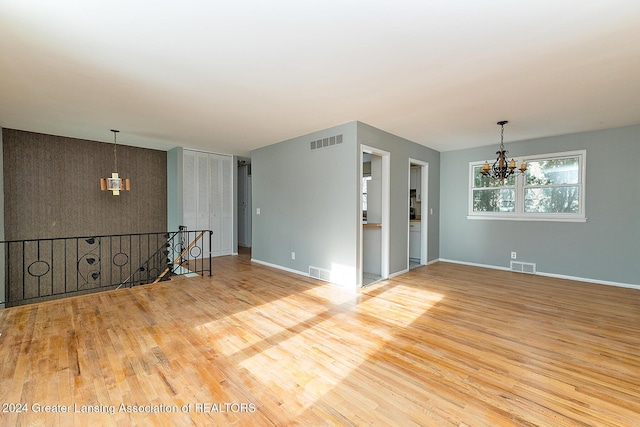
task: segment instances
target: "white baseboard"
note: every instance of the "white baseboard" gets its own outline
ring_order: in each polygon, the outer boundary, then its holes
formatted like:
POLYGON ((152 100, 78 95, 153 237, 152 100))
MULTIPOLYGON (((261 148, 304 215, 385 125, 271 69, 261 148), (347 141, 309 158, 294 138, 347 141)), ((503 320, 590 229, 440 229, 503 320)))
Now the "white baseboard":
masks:
MULTIPOLYGON (((631 284, 580 277, 550 273, 538 271, 534 274, 538 275, 562 279, 612 286, 635 289, 640 290, 640 285, 631 284)), ((440 262, 446 262, 483 268, 486 268, 505 271, 512 271, 506 267, 468 262, 443 258, 439 258, 428 262, 427 265, 431 265, 440 262)), ((310 277, 308 273, 301 271, 292 269, 263 261, 257 260, 252 258, 251 261, 260 264, 306 277, 310 277)), ((390 274, 388 278, 393 278, 406 273, 410 270, 406 269, 390 274)))
MULTIPOLYGON (((389 275, 389 279, 393 278, 400 275, 407 273, 412 270, 409 268, 408 268, 392 273, 389 275)), ((440 261, 439 259, 435 259, 435 260, 428 261, 427 263, 423 265, 421 263, 420 267, 426 265, 430 265, 436 263, 440 261)))
POLYGON ((449 259, 441 258, 437 260, 439 261, 453 263, 457 264, 473 266, 477 267, 494 269, 499 270, 510 271, 510 269, 506 267, 497 266, 484 264, 467 262, 463 261, 449 259))
POLYGON ((536 272, 538 275, 556 278, 585 282, 603 285, 620 287, 636 289, 640 290, 640 285, 630 284, 618 282, 609 281, 594 279, 571 276, 550 273, 540 272, 536 272))
POLYGON ((392 273, 389 275, 389 279, 393 278, 406 273, 410 271, 410 269, 408 268, 406 269, 404 269, 397 272, 392 273))
POLYGON ((310 277, 308 273, 297 270, 292 269, 279 265, 251 258, 251 262, 254 262, 263 265, 281 270, 300 275, 307 277, 310 277))
MULTIPOLYGON (((289 268, 279 265, 259 260, 252 258, 251 261, 252 262, 284 271, 295 274, 299 275, 316 280, 322 280, 311 276, 308 272, 305 272, 289 268)), ((353 286, 332 282, 324 282, 330 284, 337 287, 341 289, 360 289, 353 286)))
MULTIPOLYGON (((640 290, 640 285, 595 279, 573 276, 542 272, 540 271, 536 271, 536 275, 583 282, 604 285, 628 288, 636 289, 640 290)), ((510 268, 498 266, 474 263, 467 262, 442 258, 435 261, 439 261, 485 268, 507 271, 511 271, 510 268)))

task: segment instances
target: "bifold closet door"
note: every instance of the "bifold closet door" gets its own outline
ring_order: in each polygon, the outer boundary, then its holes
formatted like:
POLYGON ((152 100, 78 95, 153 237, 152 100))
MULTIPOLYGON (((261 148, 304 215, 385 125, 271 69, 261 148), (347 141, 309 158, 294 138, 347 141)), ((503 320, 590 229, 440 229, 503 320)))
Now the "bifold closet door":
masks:
POLYGON ((211 154, 209 158, 211 200, 210 207, 210 218, 211 230, 213 231, 211 252, 212 256, 230 255, 232 252, 233 220, 232 215, 233 211, 232 206, 233 201, 232 192, 232 157, 228 156, 211 154))
POLYGON ((189 230, 213 230, 210 248, 208 236, 204 236, 203 244, 198 244, 203 250, 206 255, 215 256, 228 255, 232 253, 232 238, 233 234, 232 205, 232 157, 208 153, 185 150, 183 155, 184 165, 183 211, 185 224, 189 230))

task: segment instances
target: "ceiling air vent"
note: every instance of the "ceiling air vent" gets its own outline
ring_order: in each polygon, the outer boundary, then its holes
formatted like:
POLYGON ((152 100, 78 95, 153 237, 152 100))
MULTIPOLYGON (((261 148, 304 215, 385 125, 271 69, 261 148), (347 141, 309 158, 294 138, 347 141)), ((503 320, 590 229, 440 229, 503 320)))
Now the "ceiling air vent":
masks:
POLYGON ((330 147, 337 145, 342 144, 343 140, 343 135, 341 134, 339 135, 333 136, 316 140, 310 142, 310 149, 313 150, 330 147))

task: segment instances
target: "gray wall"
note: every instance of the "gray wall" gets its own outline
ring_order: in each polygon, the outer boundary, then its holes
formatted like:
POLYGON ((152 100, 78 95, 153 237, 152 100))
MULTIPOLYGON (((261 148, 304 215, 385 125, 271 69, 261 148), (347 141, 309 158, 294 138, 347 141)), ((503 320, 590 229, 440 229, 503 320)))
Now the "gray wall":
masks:
POLYGON ((433 209, 433 215, 428 215, 428 246, 427 250, 428 260, 435 260, 439 258, 439 223, 440 201, 440 153, 434 150, 363 123, 358 122, 357 132, 359 151, 362 144, 390 152, 390 203, 391 207, 390 218, 390 274, 405 270, 407 266, 408 254, 408 222, 409 218, 408 193, 409 159, 419 160, 429 164, 429 170, 428 207, 433 209))
POLYGON ((640 125, 504 144, 512 157, 586 149, 586 223, 489 220, 468 220, 468 162, 493 158, 498 144, 479 148, 441 153, 441 223, 440 258, 501 267, 509 267, 510 251, 517 251, 519 261, 536 263, 539 272, 607 282, 636 285, 640 284, 640 263, 637 258, 640 251, 640 194, 637 163, 640 159, 640 125))
POLYGON ((348 271, 344 281, 355 283, 356 254, 359 193, 358 163, 359 158, 356 146, 356 123, 352 122, 275 144, 252 151, 252 259, 308 274, 309 266, 330 270, 342 267, 348 271), (333 136, 343 134, 343 144, 310 151, 310 142, 320 138, 333 136), (296 260, 291 260, 291 252, 296 252, 296 260), (257 209, 261 211, 260 215, 255 214, 257 209))

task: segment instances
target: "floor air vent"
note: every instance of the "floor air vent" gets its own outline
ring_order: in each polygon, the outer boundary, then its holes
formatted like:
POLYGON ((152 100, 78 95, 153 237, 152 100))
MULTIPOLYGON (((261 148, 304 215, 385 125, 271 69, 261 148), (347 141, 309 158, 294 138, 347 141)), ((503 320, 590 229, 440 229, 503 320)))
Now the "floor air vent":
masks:
POLYGON ((313 150, 334 146, 340 144, 342 144, 343 140, 343 134, 338 135, 329 137, 316 140, 310 142, 310 149, 313 150))
POLYGON ((535 274, 536 270, 536 264, 534 263, 527 263, 523 262, 511 261, 510 264, 510 270, 515 272, 519 272, 531 274, 535 274))
POLYGON ((309 266, 309 275, 310 277, 325 281, 330 282, 331 278, 331 273, 330 271, 311 266, 309 266))

